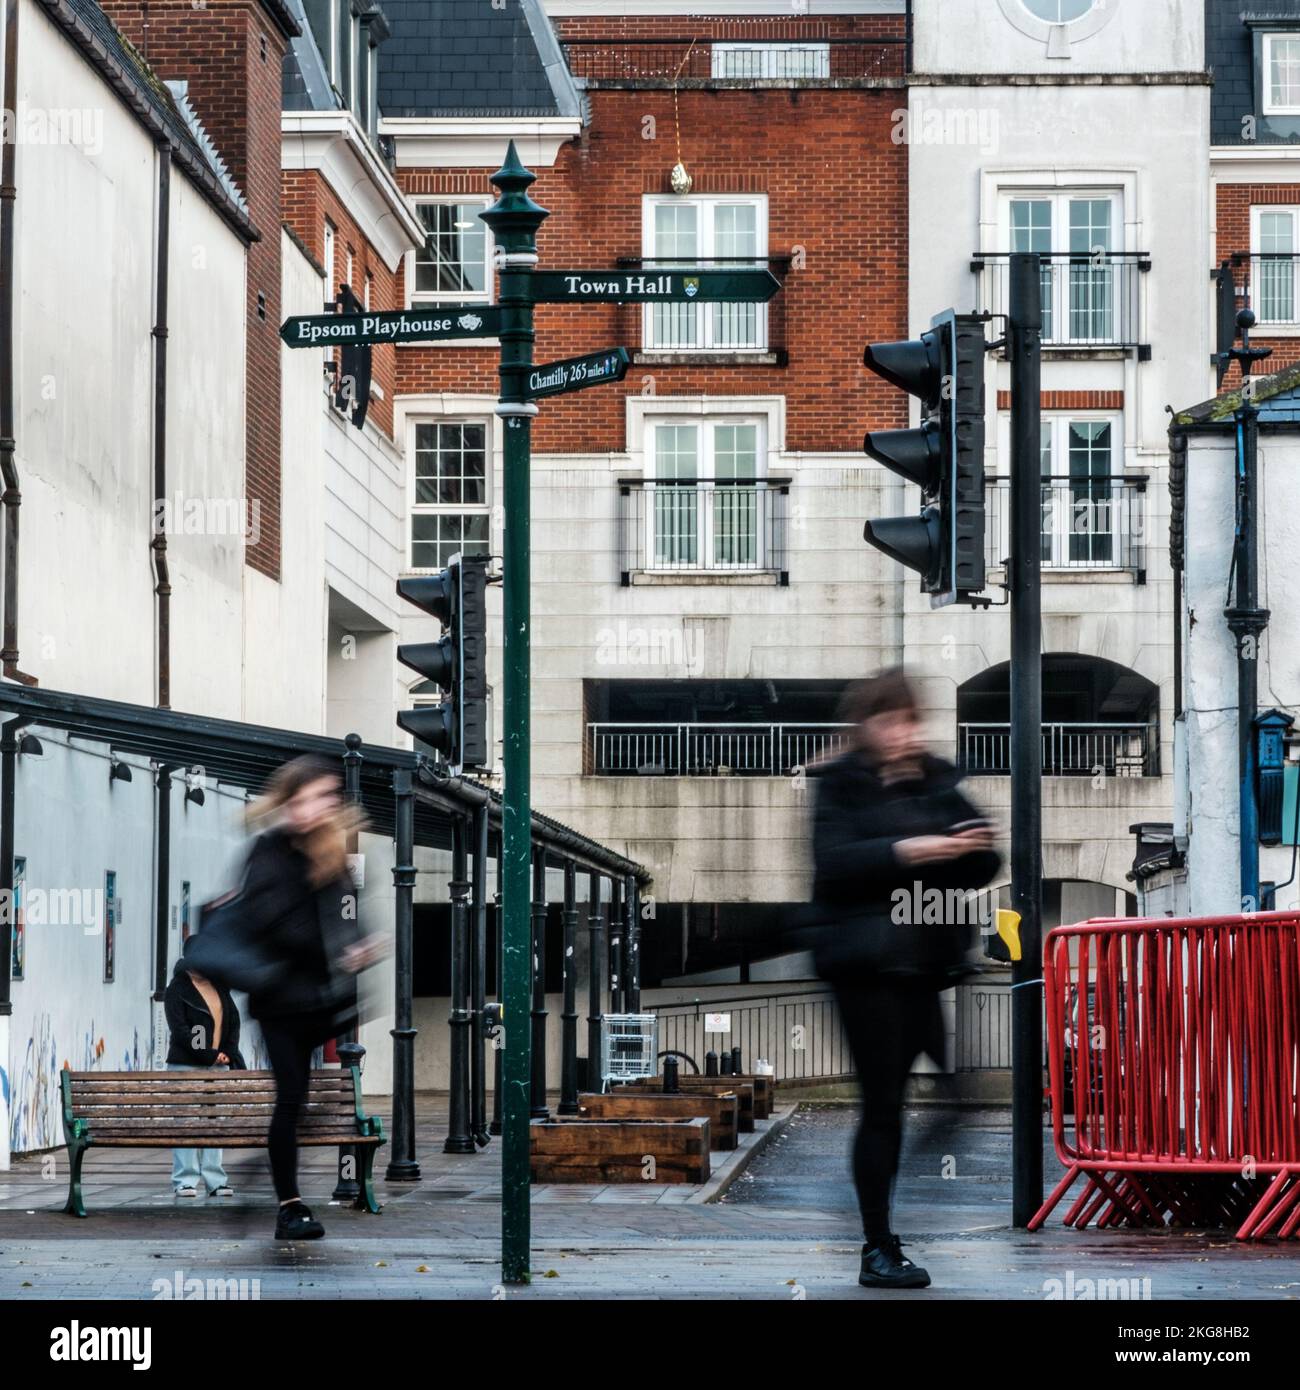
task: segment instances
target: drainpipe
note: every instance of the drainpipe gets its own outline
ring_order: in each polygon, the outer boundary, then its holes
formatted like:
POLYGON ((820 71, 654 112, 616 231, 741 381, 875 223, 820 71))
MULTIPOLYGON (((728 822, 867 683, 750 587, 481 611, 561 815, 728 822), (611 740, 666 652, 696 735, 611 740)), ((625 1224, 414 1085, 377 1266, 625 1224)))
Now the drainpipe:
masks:
MULTIPOLYGON (((0 1019, 12 1014, 11 985, 12 953, 12 934, 15 928, 13 904, 15 835, 17 732, 22 720, 14 718, 0 726, 0 892, 5 909, 0 914, 0 1019)), ((0 1063, 7 1065, 8 1055, 0 1051, 0 1063)))
POLYGON ((167 449, 166 422, 171 149, 167 144, 159 147, 156 316, 152 334, 154 341, 154 500, 150 543, 155 577, 157 650, 157 701, 160 708, 170 708, 170 603, 171 589, 167 556, 166 500, 167 496, 167 449))
POLYGON ((1258 662, 1260 645, 1270 614, 1258 606, 1257 504, 1258 412, 1247 394, 1236 414, 1238 518, 1235 549, 1236 592, 1235 605, 1225 608, 1225 618, 1237 644, 1238 741, 1239 745, 1239 835, 1241 911, 1256 911, 1259 906, 1259 868, 1258 815, 1254 784, 1255 747, 1254 724, 1258 706, 1258 662))
POLYGON ((168 966, 170 890, 171 808, 172 775, 177 765, 164 763, 159 765, 156 776, 157 802, 157 845, 155 901, 155 978, 153 1003, 163 1002, 169 979, 168 966))
MULTIPOLYGON (((16 462, 16 440, 14 398, 14 285, 17 139, 0 144, 0 476, 4 514, 3 643, 0 653, 4 676, 24 684, 37 685, 36 678, 18 669, 18 572, 20 488, 16 462)), ((3 99, 0 108, 7 112, 17 111, 18 15, 19 0, 6 0, 3 99)))
POLYGON ((1173 718, 1176 723, 1183 715, 1182 667, 1183 663, 1182 601, 1183 583, 1186 469, 1188 440, 1184 432, 1175 427, 1170 430, 1170 457, 1168 486, 1170 501, 1170 527, 1169 550, 1173 581, 1173 657, 1174 661, 1173 718))

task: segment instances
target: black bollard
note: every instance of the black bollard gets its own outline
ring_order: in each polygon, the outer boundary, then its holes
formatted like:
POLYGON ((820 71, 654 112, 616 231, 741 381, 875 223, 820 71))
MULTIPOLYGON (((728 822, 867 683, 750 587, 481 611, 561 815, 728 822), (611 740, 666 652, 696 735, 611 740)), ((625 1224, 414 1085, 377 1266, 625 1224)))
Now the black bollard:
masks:
POLYGON ((719 1067, 718 1054, 714 1051, 710 1049, 705 1056, 705 1076, 715 1077, 719 1075, 719 1067))
POLYGON ((663 1093, 668 1094, 678 1094, 680 1089, 678 1078, 678 1060, 672 1056, 664 1059, 663 1082, 663 1093))
POLYGON ((731 1051, 731 1069, 732 1073, 737 1075, 742 1074, 743 1070, 742 1059, 742 1049, 738 1046, 734 1046, 731 1051))

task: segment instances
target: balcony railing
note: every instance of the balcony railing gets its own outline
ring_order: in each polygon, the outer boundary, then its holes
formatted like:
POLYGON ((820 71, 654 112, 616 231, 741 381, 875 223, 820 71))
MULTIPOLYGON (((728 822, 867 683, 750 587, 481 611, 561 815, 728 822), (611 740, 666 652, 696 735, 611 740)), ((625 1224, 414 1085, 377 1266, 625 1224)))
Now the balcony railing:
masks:
MULTIPOLYGON (((1155 723, 1045 723, 1042 727, 1042 767, 1044 776, 1093 776, 1100 773, 1120 777, 1158 776, 1159 736, 1155 723)), ((1005 723, 963 723, 958 726, 958 765, 973 775, 1009 775, 1011 727, 1005 723)))
POLYGON ((723 480, 619 479, 619 514, 617 522, 621 543, 621 581, 626 587, 636 573, 723 574, 767 573, 775 576, 780 585, 788 584, 787 532, 790 479, 786 478, 723 480))
POLYGON ((787 776, 846 747, 849 725, 833 723, 773 724, 679 723, 595 723, 588 725, 590 772, 596 775, 682 777, 725 776, 768 777, 787 776))
MULTIPOLYGON (((1086 350, 1110 348, 1137 349, 1140 359, 1149 356, 1149 348, 1140 341, 1140 276, 1151 268, 1150 257, 1143 253, 1096 252, 1043 255, 1041 259, 1042 291, 1042 341, 1045 346, 1086 350)), ((1005 253, 976 253, 970 267, 977 277, 979 310, 996 315, 1008 313, 1010 256, 1005 253)))
MULTIPOLYGON (((1116 570, 1132 572, 1138 583, 1145 583, 1146 569, 1147 506, 1146 477, 1130 475, 1045 476, 1042 483, 1041 562, 1046 570, 1116 570)), ((994 478, 986 481, 986 566, 1003 566, 1010 552, 1010 479, 994 478)))
POLYGON ((902 37, 793 39, 766 36, 760 41, 714 38, 637 38, 613 36, 598 38, 563 38, 562 43, 570 72, 581 84, 646 87, 757 86, 787 86, 798 84, 849 86, 904 77, 907 47, 902 37))
POLYGON ((1300 328, 1300 253, 1238 253, 1233 255, 1234 276, 1240 291, 1245 289, 1249 305, 1256 315, 1255 333, 1266 333, 1269 327, 1300 328))
MULTIPOLYGON (((689 302, 634 304, 620 307, 618 329, 628 341, 640 340, 643 352, 692 357, 702 354, 715 357, 738 356, 785 365, 783 295, 767 303, 697 303, 689 302)), ((770 269, 782 280, 793 259, 788 255, 760 257, 618 257, 619 269, 644 270, 693 268, 731 270, 751 268, 770 269)))

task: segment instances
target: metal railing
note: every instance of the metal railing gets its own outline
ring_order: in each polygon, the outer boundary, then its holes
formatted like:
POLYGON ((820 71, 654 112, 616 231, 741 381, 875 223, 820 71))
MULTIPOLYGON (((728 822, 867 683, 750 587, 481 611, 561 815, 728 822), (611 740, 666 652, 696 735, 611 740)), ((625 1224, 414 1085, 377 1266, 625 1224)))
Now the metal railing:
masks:
MULTIPOLYGON (((1100 773, 1121 777, 1156 776, 1159 772, 1159 735, 1156 723, 1062 722, 1042 725, 1042 770, 1044 776, 1091 776, 1100 773)), ((1011 732, 1009 723, 962 723, 958 725, 958 764, 972 775, 1009 775, 1011 732)))
POLYGON ((619 479, 618 526, 620 541, 622 584, 629 585, 634 572, 716 573, 772 573, 783 586, 788 583, 787 528, 790 479, 783 478, 729 480, 619 479))
POLYGON ((830 991, 786 992, 763 996, 750 995, 647 1007, 659 1017, 658 1044, 661 1051, 684 1051, 704 1071, 707 1051, 726 1052, 739 1045, 744 1067, 751 1068, 760 1057, 775 1066, 775 1080, 850 1078, 853 1074, 852 1058, 833 995, 830 991), (725 1032, 707 1032, 708 1015, 724 1015, 725 1032))
POLYGON ((705 776, 786 777, 845 748, 849 725, 834 723, 747 724, 743 723, 600 723, 589 724, 590 771, 593 775, 698 777, 705 776))
POLYGON ((736 37, 683 37, 641 38, 612 35, 598 38, 562 37, 561 42, 571 75, 582 84, 648 87, 751 86, 787 86, 796 83, 845 85, 904 77, 907 44, 902 37, 857 38, 845 37, 807 39, 764 36, 760 41, 736 37))
MULTIPOLYGON (((1140 340, 1140 276, 1152 267, 1147 253, 1097 252, 1042 254, 1042 343, 1047 346, 1087 349, 1114 348, 1138 348, 1141 356, 1148 351, 1140 340)), ((1010 253, 975 253, 970 266, 977 279, 979 310, 999 316, 1009 312, 1010 253)))
MULTIPOLYGON (((746 1070, 761 1058, 773 1064, 776 1081, 813 1080, 847 1080, 854 1075, 853 1060, 833 993, 825 989, 697 1000, 682 1004, 645 1005, 658 1017, 659 1050, 685 1052, 703 1071, 707 1052, 727 1053, 739 1045, 746 1070), (709 1014, 727 1026, 724 1032, 708 1031, 709 1014)), ((999 978, 979 977, 956 988, 956 1032, 951 1063, 955 1072, 975 1072, 1011 1068, 1011 985, 999 978)))
MULTIPOLYGON (((1127 475, 1050 476, 1042 480, 1041 563, 1045 569, 1123 570, 1132 572, 1140 584, 1146 578, 1147 477, 1127 475)), ((986 565, 995 567, 1004 564, 1010 552, 1010 479, 993 478, 986 480, 986 565)))
MULTIPOLYGON (((778 295, 771 303, 679 302, 624 305, 619 310, 619 333, 641 340, 641 351, 676 355, 751 356, 763 361, 773 356, 779 366, 785 364, 783 297, 778 295)), ((782 280, 793 259, 788 255, 776 256, 745 256, 617 257, 618 268, 649 271, 688 268, 733 270, 770 269, 782 280)))
POLYGON ((1300 252, 1283 253, 1235 253, 1231 259, 1238 272, 1234 276, 1239 289, 1245 291, 1249 307, 1257 314, 1256 333, 1265 332, 1268 327, 1300 327, 1300 252))

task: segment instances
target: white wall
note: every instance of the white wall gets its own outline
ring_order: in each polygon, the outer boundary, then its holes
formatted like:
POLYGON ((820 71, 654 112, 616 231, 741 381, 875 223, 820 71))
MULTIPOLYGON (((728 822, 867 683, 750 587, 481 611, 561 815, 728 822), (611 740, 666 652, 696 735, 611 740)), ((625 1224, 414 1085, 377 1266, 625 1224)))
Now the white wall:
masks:
MULTIPOLYGON (((326 589, 323 455, 320 444, 321 421, 326 409, 321 352, 281 348, 281 568, 278 582, 249 567, 244 568, 245 630, 243 654, 244 678, 244 718, 251 722, 311 732, 324 731, 326 589)), ((318 313, 323 296, 323 278, 286 232, 281 234, 283 314, 318 313)))
MULTIPOLYGON (((157 195, 157 155, 150 137, 36 5, 23 3, 19 101, 34 109, 85 109, 103 123, 94 142, 18 146, 16 351, 17 463, 23 492, 20 591, 20 665, 47 686, 148 703, 155 699, 155 620, 151 556, 154 247, 157 195)), ((175 168, 171 181, 168 491, 205 504, 243 496, 244 246, 175 168)), ((169 535, 172 569, 173 703, 211 714, 238 715, 241 534, 169 535)))
POLYGON ((1020 0, 914 0, 914 68, 921 73, 1016 73, 1052 71, 1142 73, 1180 71, 1202 67, 1204 50, 1204 0, 1097 0, 1092 13, 1077 23, 1065 26, 1064 45, 1056 50, 1061 56, 1049 56, 1049 27, 1026 11, 1020 0))
MULTIPOLYGON (((1232 433, 1192 436, 1187 451, 1187 537, 1184 607, 1184 675, 1189 767, 1187 875, 1189 910, 1195 914, 1240 912, 1236 643, 1224 617, 1232 558, 1234 518, 1235 439, 1232 433)), ((1300 462, 1300 438, 1295 433, 1261 433, 1259 445, 1259 604, 1271 614, 1259 650, 1259 710, 1275 707, 1294 715, 1300 712, 1300 678, 1293 657, 1300 634, 1300 577, 1288 559, 1300 550, 1300 490, 1295 483, 1300 462)), ((1288 845, 1260 848, 1260 879, 1282 882, 1289 878, 1292 852, 1288 845)), ((1279 894, 1278 908, 1289 908, 1300 902, 1300 892, 1294 884, 1279 894)))

